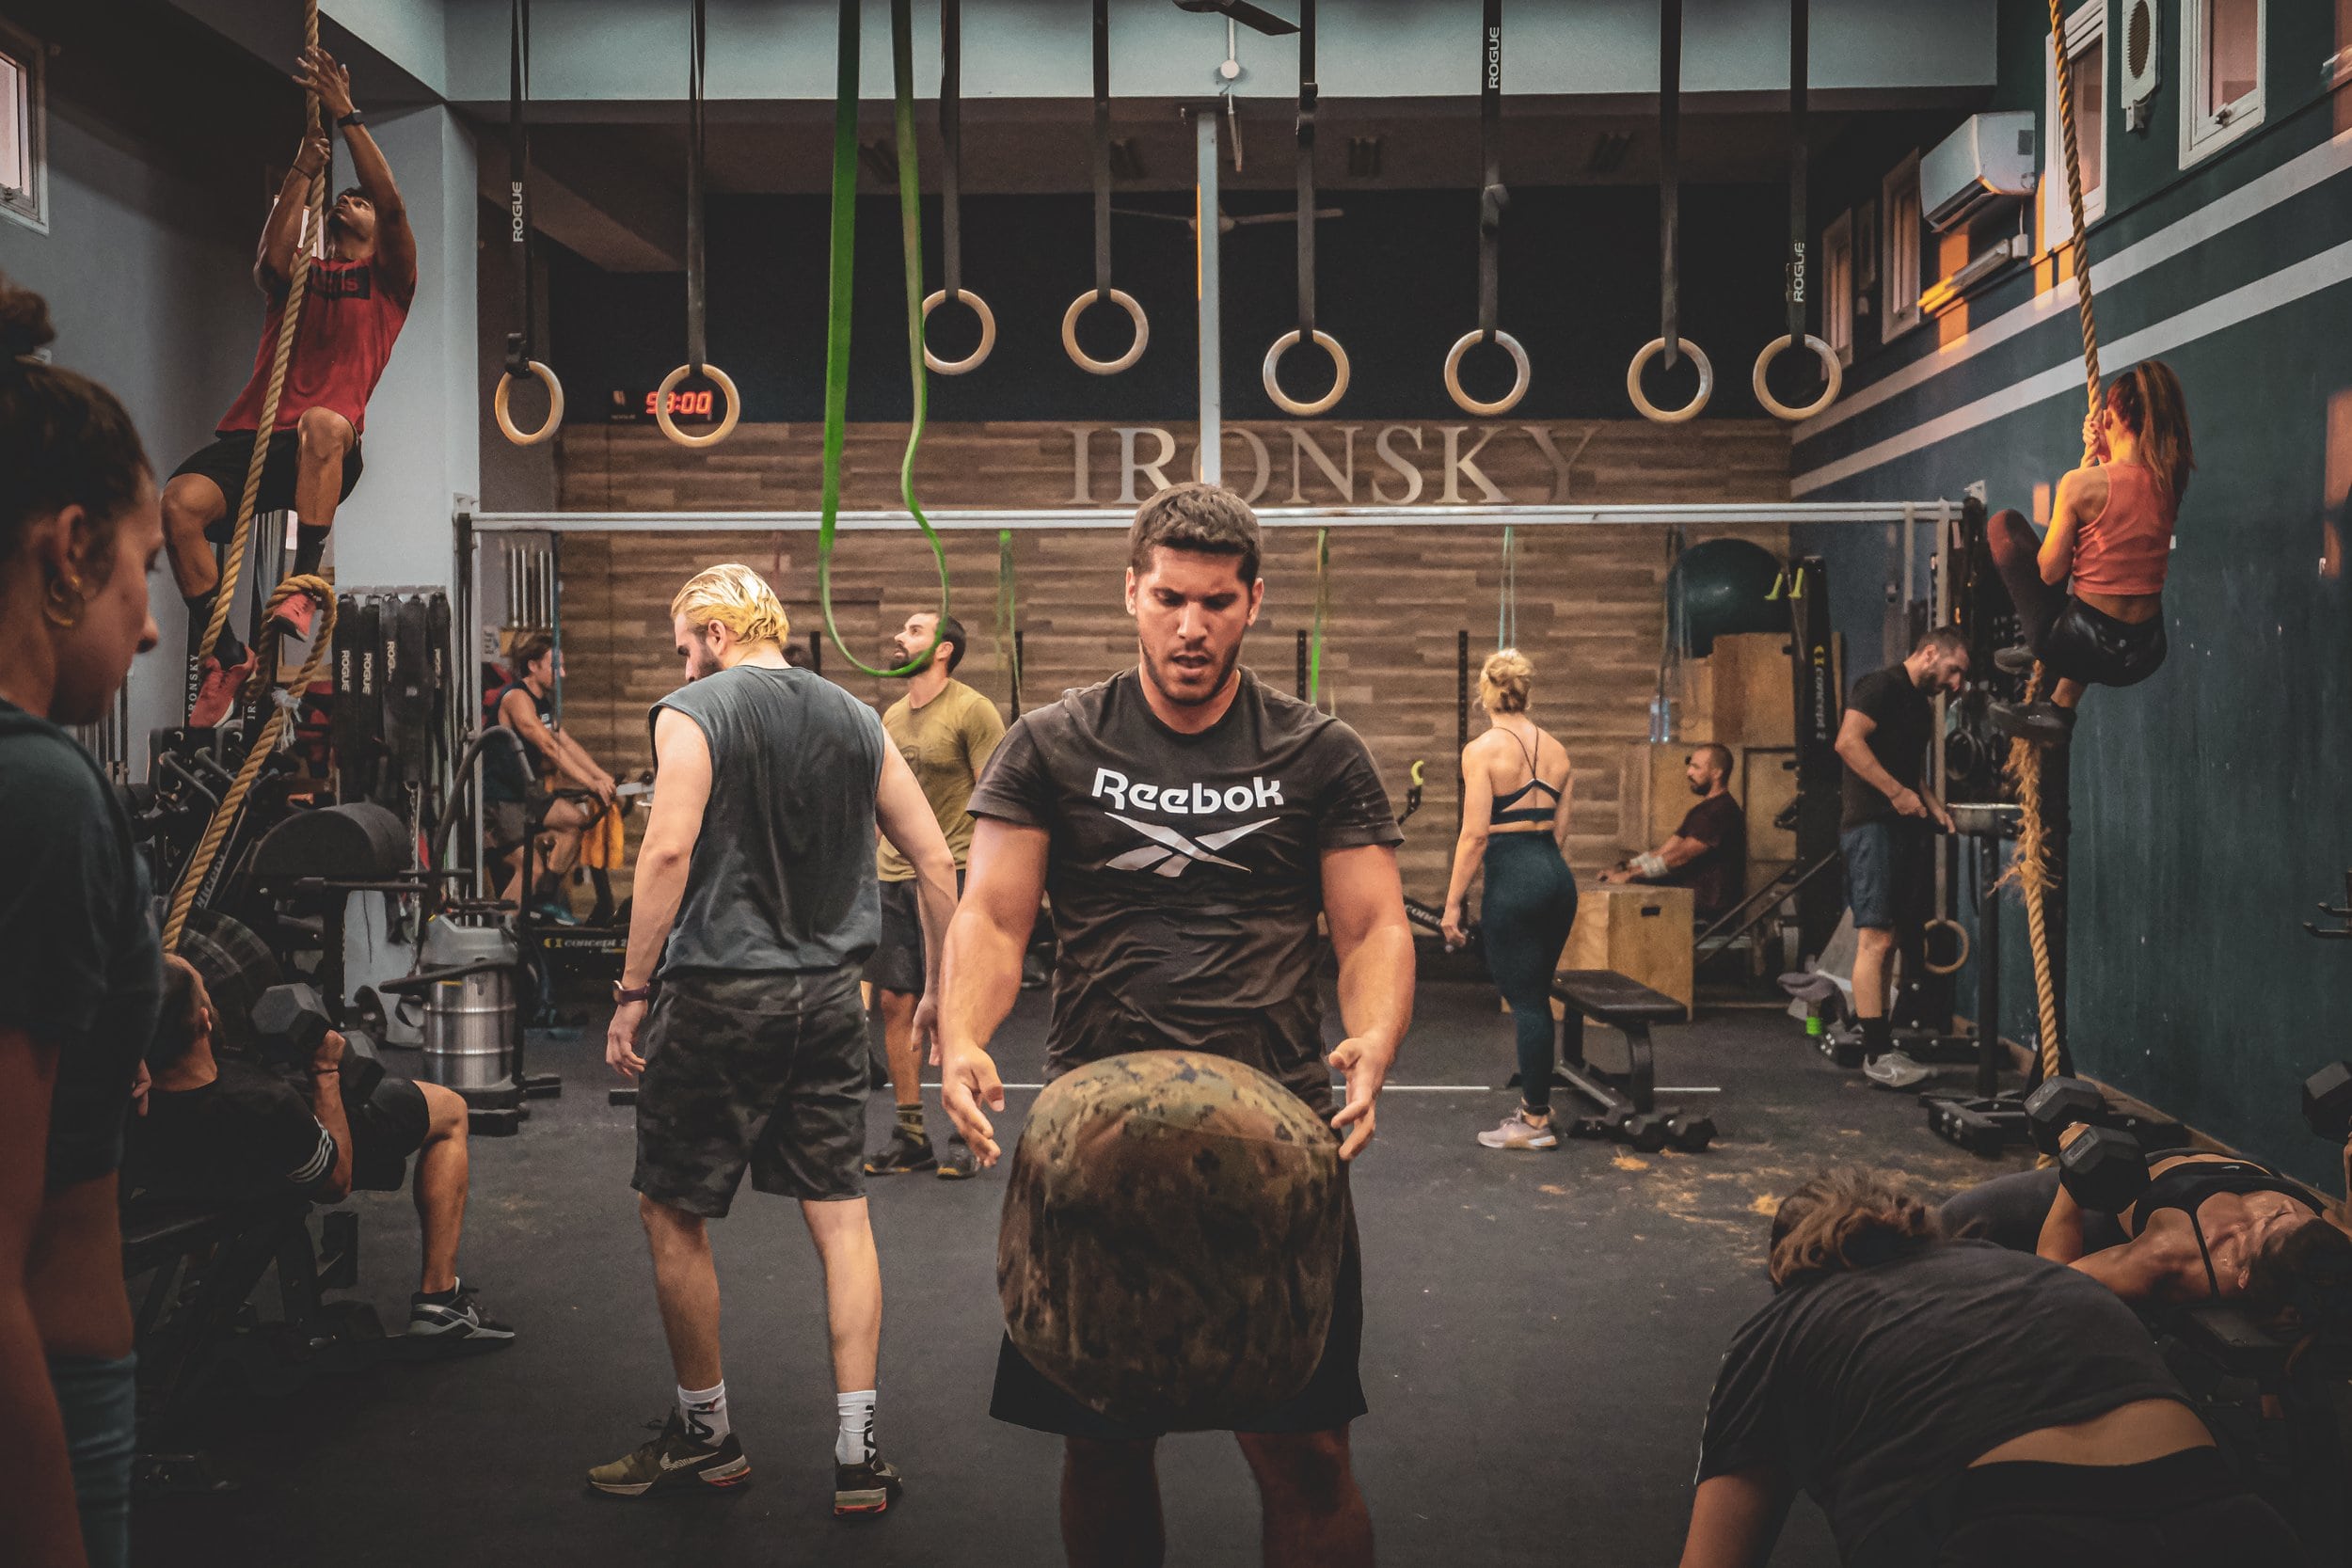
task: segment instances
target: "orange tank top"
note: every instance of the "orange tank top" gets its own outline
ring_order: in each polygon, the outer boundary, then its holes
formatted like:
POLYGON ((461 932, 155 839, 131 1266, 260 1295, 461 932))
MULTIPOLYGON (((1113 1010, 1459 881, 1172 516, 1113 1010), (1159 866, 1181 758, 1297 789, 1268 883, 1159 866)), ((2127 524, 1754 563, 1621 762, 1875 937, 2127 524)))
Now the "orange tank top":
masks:
POLYGON ((2175 520, 2175 500, 2149 466, 2138 463, 2113 463, 2104 467, 2109 493, 2100 515, 2081 527, 2073 560, 2072 591, 2121 597, 2155 594, 2162 592, 2168 570, 2175 520))

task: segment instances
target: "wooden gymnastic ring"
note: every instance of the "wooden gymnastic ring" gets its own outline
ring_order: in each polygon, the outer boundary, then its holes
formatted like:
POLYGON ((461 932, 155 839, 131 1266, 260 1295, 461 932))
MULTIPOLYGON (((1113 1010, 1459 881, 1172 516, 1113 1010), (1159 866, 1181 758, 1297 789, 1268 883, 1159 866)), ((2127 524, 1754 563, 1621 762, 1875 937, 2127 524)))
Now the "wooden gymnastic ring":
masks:
POLYGON ((1092 374, 1110 375, 1131 367, 1140 357, 1148 341, 1148 319, 1136 300, 1121 290, 1112 288, 1105 291, 1088 290, 1075 298, 1065 312, 1061 332, 1063 346, 1073 362, 1092 374), (1135 339, 1126 353, 1115 360, 1100 360, 1088 356, 1079 346, 1075 331, 1077 321, 1088 306, 1103 295, 1127 311, 1135 326, 1135 339))
MULTIPOLYGON (((980 320, 981 335, 977 349, 961 360, 948 361, 936 356, 929 347, 927 334, 924 354, 926 366, 934 373, 951 375, 965 373, 977 368, 987 359, 996 341, 996 325, 992 309, 980 296, 969 290, 959 290, 955 297, 971 308, 980 320)), ((945 290, 931 292, 922 303, 922 314, 926 324, 933 309, 949 296, 945 290)))
POLYGON ((1804 341, 1820 359, 1827 382, 1821 396, 1811 404, 1799 408, 1784 404, 1773 396, 1767 384, 1766 372, 1771 362, 1793 342, 1786 334, 1768 343, 1758 356, 1752 376, 1752 387, 1758 403, 1773 415, 1787 421, 1800 421, 1822 414, 1834 404, 1842 388, 1842 369, 1835 350, 1821 338, 1807 334, 1804 341))
POLYGON ((1714 384, 1711 363, 1704 352, 1688 339, 1677 338, 1678 352, 1691 359, 1698 370, 1699 387, 1692 400, 1681 408, 1671 410, 1659 408, 1645 396, 1641 379, 1649 362, 1664 351, 1666 344, 1662 337, 1654 339, 1639 352, 1629 365, 1626 382, 1629 399, 1643 417, 1663 424, 1682 423, 1696 417, 1709 401, 1714 384))
POLYGON ((1458 381, 1458 365, 1470 347, 1482 341, 1483 334, 1475 329, 1460 338, 1452 347, 1445 358, 1443 379, 1450 396, 1462 410, 1475 417, 1498 417, 1516 407, 1528 389, 1531 379, 1531 362, 1522 345, 1510 334, 1497 329, 1493 341, 1507 351, 1516 365, 1516 381, 1510 392, 1490 404, 1469 398, 1458 381))
POLYGON ((529 372, 547 388, 549 398, 549 411, 542 427, 534 432, 524 432, 511 420, 509 404, 514 379, 511 372, 502 373, 494 392, 493 404, 494 421, 503 436, 516 446, 531 446, 543 443, 554 436, 562 424, 565 410, 564 395, 560 381, 548 366, 535 359, 527 361, 529 372))
POLYGON ((1927 922, 1921 928, 1922 965, 1931 974, 1945 975, 1955 974, 1966 964, 1973 949, 1966 928, 1953 920, 1939 916, 1927 922), (1957 941, 1957 954, 1948 965, 1940 965, 1926 957, 1927 938, 1940 928, 1950 928, 1957 941))
POLYGON ((716 428, 705 435, 693 436, 681 431, 671 419, 667 405, 668 395, 674 388, 692 371, 692 365, 682 365, 668 374, 658 388, 654 401, 654 418, 661 432, 672 441, 684 447, 694 449, 715 446, 732 433, 739 420, 740 401, 735 385, 727 374, 714 365, 705 364, 701 372, 716 386, 725 401, 726 413, 716 428))
POLYGON ((1268 396, 1281 411, 1296 417, 1310 417, 1327 411, 1338 402, 1348 388, 1351 371, 1349 358, 1335 338, 1318 328, 1313 331, 1313 341, 1329 355, 1335 366, 1335 379, 1329 390, 1319 399, 1305 403, 1292 398, 1279 385, 1278 363, 1290 347, 1299 345, 1303 336, 1295 327, 1277 340, 1268 350, 1262 366, 1262 380, 1268 396))

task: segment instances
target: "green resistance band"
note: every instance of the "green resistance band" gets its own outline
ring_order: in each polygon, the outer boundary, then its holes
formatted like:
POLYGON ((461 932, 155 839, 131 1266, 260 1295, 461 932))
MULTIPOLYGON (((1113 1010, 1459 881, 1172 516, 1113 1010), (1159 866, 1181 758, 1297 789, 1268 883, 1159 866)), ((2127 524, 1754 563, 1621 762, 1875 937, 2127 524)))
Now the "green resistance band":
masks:
POLYGON ((1009 675, 1010 700, 1017 709, 1022 685, 1022 674, 1017 619, 1017 594, 1012 530, 1001 528, 998 531, 999 555, 996 634, 1002 658, 1009 675))
POLYGON ((933 553, 941 586, 933 642, 903 666, 888 670, 866 664, 845 642, 836 625, 832 591, 832 564, 839 510, 850 340, 860 54, 859 0, 842 0, 839 12, 833 178, 820 528, 818 552, 819 598, 828 635, 851 665, 867 674, 898 678, 918 671, 935 649, 950 611, 949 579, 942 543, 914 494, 914 466, 925 425, 927 383, 924 360, 919 191, 914 117, 911 0, 891 0, 896 140, 913 397, 912 424, 900 468, 901 497, 933 553))
POLYGON ((1318 705, 1326 631, 1329 607, 1329 554, 1327 528, 1318 528, 1316 546, 1316 585, 1309 665, 1308 696, 1311 705, 1318 705))
POLYGON ((1518 549, 1513 525, 1506 523, 1503 536, 1501 581, 1498 604, 1498 650, 1517 646, 1517 610, 1516 578, 1518 549))

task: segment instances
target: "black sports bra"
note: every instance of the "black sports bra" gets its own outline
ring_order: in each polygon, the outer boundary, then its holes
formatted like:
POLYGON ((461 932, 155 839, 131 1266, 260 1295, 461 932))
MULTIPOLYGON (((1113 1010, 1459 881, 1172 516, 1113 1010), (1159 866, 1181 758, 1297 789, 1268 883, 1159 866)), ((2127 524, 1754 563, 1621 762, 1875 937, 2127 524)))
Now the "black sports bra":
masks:
POLYGON ((1530 782, 1505 793, 1493 795, 1490 820, 1494 824, 1525 822, 1549 824, 1552 820, 1561 791, 1537 776, 1536 756, 1540 754, 1541 736, 1539 731, 1536 751, 1531 754, 1525 742, 1514 732, 1505 732, 1518 745, 1527 760, 1531 774, 1530 782), (1515 803, 1539 788, 1549 796, 1551 803, 1520 806, 1515 803))
MULTIPOLYGON (((2165 1210, 2178 1210, 2187 1216, 2196 1238, 2212 1296, 2220 1296, 2217 1274, 2197 1212, 2204 1200, 2217 1195, 2277 1193, 2308 1206, 2314 1214, 2325 1214, 2325 1204, 2300 1183, 2253 1161, 2203 1158, 2178 1164, 2153 1178, 2148 1190, 2130 1211, 2131 1231, 2135 1237, 2143 1232, 2151 1216, 2165 1210)), ((2148 1156, 2150 1162, 2207 1153, 2195 1148, 2154 1151, 2148 1156)))

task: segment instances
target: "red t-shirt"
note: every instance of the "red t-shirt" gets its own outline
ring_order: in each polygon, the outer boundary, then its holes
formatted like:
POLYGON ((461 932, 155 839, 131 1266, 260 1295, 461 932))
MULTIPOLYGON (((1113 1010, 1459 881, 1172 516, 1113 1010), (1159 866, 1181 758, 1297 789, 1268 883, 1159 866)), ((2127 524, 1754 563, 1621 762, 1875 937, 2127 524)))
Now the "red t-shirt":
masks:
POLYGON ((2084 524, 2079 531, 2071 570, 2073 591, 2122 597, 2153 594, 2162 592, 2168 573, 2176 510, 2172 497, 2152 468, 2140 463, 2110 463, 2102 467, 2108 485, 2107 499, 2099 516, 2084 524))
MULTIPOLYGON (((388 362, 413 299, 413 290, 395 291, 374 261, 346 261, 321 260, 311 264, 274 431, 291 430, 308 408, 324 406, 342 415, 357 433, 363 428, 365 406, 388 362)), ((256 431, 275 354, 285 298, 283 289, 273 293, 266 312, 252 377, 216 428, 216 435, 256 431)))

